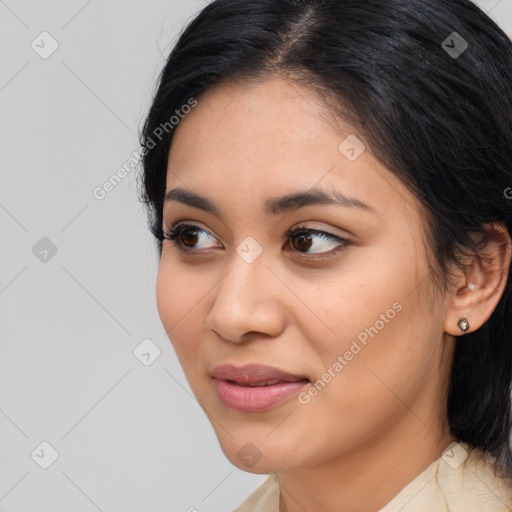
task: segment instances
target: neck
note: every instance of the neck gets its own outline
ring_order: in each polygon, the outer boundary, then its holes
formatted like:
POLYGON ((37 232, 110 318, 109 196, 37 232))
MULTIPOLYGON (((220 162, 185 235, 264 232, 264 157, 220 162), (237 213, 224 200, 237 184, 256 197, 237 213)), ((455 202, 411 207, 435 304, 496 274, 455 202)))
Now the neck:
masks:
POLYGON ((381 509, 409 483, 432 463, 439 458, 444 450, 457 439, 449 433, 448 426, 440 421, 438 425, 427 426, 414 414, 409 411, 398 423, 361 444, 335 457, 314 466, 295 468, 279 473, 280 490, 280 512, 303 512, 307 510, 321 510, 325 512, 333 512, 341 510, 345 512, 374 512, 381 509))

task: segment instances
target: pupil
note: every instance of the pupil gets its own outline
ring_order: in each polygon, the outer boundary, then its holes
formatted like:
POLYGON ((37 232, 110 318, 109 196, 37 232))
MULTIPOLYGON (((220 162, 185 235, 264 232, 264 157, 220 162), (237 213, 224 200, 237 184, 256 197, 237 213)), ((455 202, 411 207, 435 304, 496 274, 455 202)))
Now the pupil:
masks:
POLYGON ((305 235, 300 235, 295 238, 298 242, 298 244, 295 244, 297 249, 306 251, 311 247, 312 243, 312 237, 308 234, 303 234, 305 235))
POLYGON ((197 234, 197 230, 191 229, 190 228, 185 230, 182 233, 182 242, 183 242, 185 246, 193 246, 198 243, 197 242, 198 237, 197 234), (188 238, 192 238, 192 240, 190 244, 188 244, 186 240, 188 238), (192 236, 187 236, 191 234, 189 233, 194 233, 194 235, 192 236))

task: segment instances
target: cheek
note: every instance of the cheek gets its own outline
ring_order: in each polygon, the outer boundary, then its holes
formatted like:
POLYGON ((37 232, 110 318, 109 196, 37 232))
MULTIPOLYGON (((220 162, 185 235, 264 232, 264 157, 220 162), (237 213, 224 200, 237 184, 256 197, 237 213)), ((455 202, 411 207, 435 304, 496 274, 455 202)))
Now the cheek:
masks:
POLYGON ((326 338, 315 337, 315 351, 321 355, 322 365, 315 378, 328 382, 324 388, 320 383, 318 395, 310 405, 314 408, 318 418, 325 414, 341 424, 348 422, 354 427, 354 434, 380 428, 404 412, 404 403, 412 403, 428 382, 433 369, 439 365, 438 345, 441 334, 438 327, 441 320, 438 311, 425 315, 419 297, 428 300, 426 286, 420 286, 411 294, 410 278, 415 274, 412 268, 410 274, 403 276, 387 273, 380 276, 380 281, 374 279, 371 284, 361 285, 348 301, 346 295, 338 294, 338 300, 347 306, 339 310, 337 317, 333 317, 335 336, 331 336, 332 342, 326 343, 326 338))
MULTIPOLYGON (((422 263, 417 261, 412 241, 409 246, 394 245, 393 241, 385 246, 372 248, 357 248, 343 259, 339 269, 332 272, 332 279, 325 275, 313 286, 301 277, 294 285, 294 290, 304 290, 302 298, 313 314, 309 314, 302 324, 303 331, 309 333, 308 337, 325 365, 335 356, 342 354, 351 347, 352 341, 359 340, 361 346, 373 339, 400 338, 400 331, 406 323, 416 321, 414 317, 422 310, 415 293, 411 293, 422 276, 428 275, 428 268, 422 269, 422 263)), ((420 287, 417 291, 424 293, 425 289, 420 287)))
POLYGON ((201 282, 197 282, 197 277, 195 281, 175 260, 170 258, 165 259, 163 255, 158 272, 156 286, 156 297, 159 316, 166 332, 180 360, 186 365, 186 357, 195 351, 201 338, 198 334, 201 324, 198 318, 201 311, 201 301, 208 289, 205 283, 205 291, 201 286, 201 282))
POLYGON ((331 283, 325 280, 315 288, 309 288, 307 302, 313 305, 318 318, 311 322, 304 321, 301 326, 302 331, 308 333, 309 343, 319 358, 319 364, 315 364, 316 377, 330 382, 321 393, 324 400, 345 404, 345 410, 359 411, 361 415, 371 414, 375 402, 382 404, 396 401, 390 389, 404 390, 408 393, 417 390, 428 374, 429 365, 435 364, 437 355, 435 347, 441 335, 438 327, 442 322, 441 309, 425 314, 425 304, 430 301, 429 293, 428 266, 425 261, 416 259, 418 253, 411 242, 409 247, 391 244, 378 251, 361 251, 352 258, 347 258, 343 269, 331 283))
POLYGON ((177 281, 178 275, 174 275, 174 273, 169 271, 168 266, 163 260, 165 255, 162 255, 162 259, 158 271, 156 285, 156 293, 157 307, 162 324, 169 335, 171 329, 176 322, 178 318, 176 307, 181 303, 179 299, 183 289, 177 281))

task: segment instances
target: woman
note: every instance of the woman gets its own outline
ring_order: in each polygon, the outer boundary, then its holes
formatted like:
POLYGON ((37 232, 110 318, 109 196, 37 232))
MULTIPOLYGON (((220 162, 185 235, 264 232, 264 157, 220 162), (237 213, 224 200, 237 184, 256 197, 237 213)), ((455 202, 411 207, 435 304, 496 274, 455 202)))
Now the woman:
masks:
POLYGON ((512 44, 503 31, 469 0, 217 0, 206 6, 181 35, 166 64, 142 134, 144 172, 142 193, 161 257, 156 288, 159 314, 195 395, 211 421, 225 456, 242 470, 271 476, 236 511, 324 511, 512 511, 512 459, 510 450, 512 357, 511 246, 512 218, 512 44))

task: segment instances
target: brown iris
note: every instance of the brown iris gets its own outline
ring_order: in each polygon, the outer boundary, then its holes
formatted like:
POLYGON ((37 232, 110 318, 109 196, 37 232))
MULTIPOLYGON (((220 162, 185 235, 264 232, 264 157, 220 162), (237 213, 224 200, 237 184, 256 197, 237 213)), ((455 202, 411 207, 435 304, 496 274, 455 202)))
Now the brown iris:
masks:
POLYGON ((294 241, 298 241, 298 243, 292 242, 294 247, 295 248, 300 251, 306 251, 311 248, 312 244, 312 239, 311 235, 307 234, 302 234, 297 236, 292 239, 294 241))
POLYGON ((180 234, 180 238, 184 245, 188 247, 194 247, 198 242, 198 230, 194 228, 184 228, 180 234), (190 243, 190 245, 188 245, 187 240, 187 238, 190 243))

